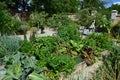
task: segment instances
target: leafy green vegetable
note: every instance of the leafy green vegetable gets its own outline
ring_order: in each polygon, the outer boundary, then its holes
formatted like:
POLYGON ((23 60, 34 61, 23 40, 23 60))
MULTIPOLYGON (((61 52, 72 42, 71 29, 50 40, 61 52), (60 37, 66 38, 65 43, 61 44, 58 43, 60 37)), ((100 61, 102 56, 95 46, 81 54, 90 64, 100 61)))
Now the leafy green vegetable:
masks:
POLYGON ((45 77, 34 72, 32 73, 28 76, 30 78, 28 79, 35 80, 48 80, 46 79, 45 78, 45 77))

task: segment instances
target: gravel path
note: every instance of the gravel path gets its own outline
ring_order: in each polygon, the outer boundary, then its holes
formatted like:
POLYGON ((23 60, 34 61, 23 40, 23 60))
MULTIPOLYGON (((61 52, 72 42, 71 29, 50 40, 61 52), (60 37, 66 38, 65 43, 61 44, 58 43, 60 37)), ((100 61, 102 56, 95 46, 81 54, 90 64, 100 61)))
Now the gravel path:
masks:
MULTIPOLYGON (((37 30, 36 36, 39 37, 47 36, 51 36, 56 34, 56 31, 53 30, 49 28, 45 28, 44 32, 46 33, 41 34, 41 33, 40 29, 38 32, 37 30)), ((30 35, 30 31, 28 31, 26 35, 27 37, 28 42, 29 41, 30 35)), ((24 40, 24 35, 16 35, 17 37, 23 40, 24 40)))

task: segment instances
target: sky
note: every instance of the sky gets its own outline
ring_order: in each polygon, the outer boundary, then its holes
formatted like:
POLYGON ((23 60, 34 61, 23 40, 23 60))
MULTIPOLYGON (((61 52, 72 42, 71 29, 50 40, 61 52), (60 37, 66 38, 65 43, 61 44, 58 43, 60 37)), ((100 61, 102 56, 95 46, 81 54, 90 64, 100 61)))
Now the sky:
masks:
POLYGON ((120 0, 106 0, 109 2, 111 2, 105 6, 108 7, 109 7, 113 4, 119 4, 120 6, 120 0))
POLYGON ((114 4, 120 4, 120 0, 112 0, 114 4))

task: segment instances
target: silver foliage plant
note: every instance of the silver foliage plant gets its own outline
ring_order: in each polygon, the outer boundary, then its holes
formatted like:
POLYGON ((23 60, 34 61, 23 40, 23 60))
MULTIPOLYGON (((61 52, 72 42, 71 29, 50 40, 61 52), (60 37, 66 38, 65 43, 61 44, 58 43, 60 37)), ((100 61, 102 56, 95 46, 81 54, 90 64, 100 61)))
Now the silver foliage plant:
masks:
POLYGON ((1 46, 0 50, 4 50, 6 52, 15 52, 19 47, 19 39, 18 38, 14 36, 10 36, 4 35, 5 36, 1 36, 0 39, 0 48, 1 46))

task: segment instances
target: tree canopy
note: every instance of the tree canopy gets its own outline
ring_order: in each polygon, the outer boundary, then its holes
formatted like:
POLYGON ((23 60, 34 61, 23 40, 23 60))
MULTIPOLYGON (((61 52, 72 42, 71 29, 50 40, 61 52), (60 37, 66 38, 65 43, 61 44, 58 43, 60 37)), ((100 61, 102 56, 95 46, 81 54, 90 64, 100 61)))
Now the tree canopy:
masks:
POLYGON ((64 13, 69 12, 70 13, 77 12, 78 8, 78 5, 79 1, 77 0, 33 0, 32 3, 33 6, 32 7, 36 10, 40 10, 38 11, 42 10, 46 11, 46 12, 51 14, 55 13, 59 13, 66 12, 64 13))
POLYGON ((84 0, 82 1, 81 2, 81 9, 86 8, 93 8, 100 9, 104 8, 105 1, 103 0, 84 0))

